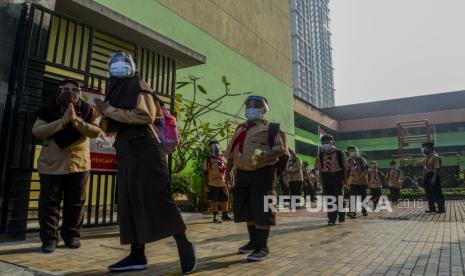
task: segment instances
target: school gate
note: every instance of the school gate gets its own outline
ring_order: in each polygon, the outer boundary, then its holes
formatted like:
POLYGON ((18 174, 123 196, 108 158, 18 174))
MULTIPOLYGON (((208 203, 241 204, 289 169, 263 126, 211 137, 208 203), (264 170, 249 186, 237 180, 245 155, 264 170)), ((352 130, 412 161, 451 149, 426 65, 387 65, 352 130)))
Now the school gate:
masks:
MULTIPOLYGON (((107 60, 114 51, 121 50, 132 54, 137 60, 138 71, 161 99, 170 106, 174 105, 176 70, 176 59, 97 29, 57 12, 49 10, 41 6, 25 4, 22 10, 15 46, 1 136, 0 154, 1 158, 0 185, 1 212, 0 221, 0 231, 7 239, 24 239, 25 233, 38 230, 38 198, 40 187, 36 161, 41 149, 40 142, 33 137, 31 132, 37 108, 56 96, 58 83, 65 78, 70 78, 79 82, 83 89, 105 93, 107 78, 107 60)), ((84 227, 117 224, 116 179, 114 172, 91 172, 87 190, 87 199, 85 208, 84 227)))

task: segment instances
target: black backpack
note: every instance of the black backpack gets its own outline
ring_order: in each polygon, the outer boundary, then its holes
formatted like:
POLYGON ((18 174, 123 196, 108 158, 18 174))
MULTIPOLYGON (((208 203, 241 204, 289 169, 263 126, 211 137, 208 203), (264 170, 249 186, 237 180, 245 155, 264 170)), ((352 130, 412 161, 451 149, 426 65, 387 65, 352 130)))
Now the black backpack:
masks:
MULTIPOLYGON (((278 123, 270 123, 268 131, 268 143, 270 147, 270 151, 273 148, 275 139, 280 129, 280 124, 278 123)), ((280 156, 278 161, 275 165, 276 168, 279 174, 286 170, 286 167, 289 157, 288 155, 284 155, 280 156)))
MULTIPOLYGON (((342 156, 344 153, 340 150, 336 150, 336 154, 339 166, 344 170, 343 162, 343 158, 342 156)), ((319 152, 319 158, 321 167, 322 169, 324 165, 323 160, 324 156, 324 152, 322 151, 319 152)))

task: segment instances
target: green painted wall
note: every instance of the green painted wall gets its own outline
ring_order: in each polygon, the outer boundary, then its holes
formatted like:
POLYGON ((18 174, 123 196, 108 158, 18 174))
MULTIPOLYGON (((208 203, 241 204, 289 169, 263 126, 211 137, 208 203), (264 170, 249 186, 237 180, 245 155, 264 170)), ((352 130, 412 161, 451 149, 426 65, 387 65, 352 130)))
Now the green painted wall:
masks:
MULTIPOLYGON (((268 99, 270 108, 268 119, 280 123, 288 138, 290 147, 294 148, 294 134, 293 93, 291 87, 265 71, 253 63, 229 48, 222 43, 193 25, 158 2, 153 0, 126 1, 122 0, 96 0, 97 2, 130 18, 135 21, 196 51, 206 56, 206 64, 177 71, 177 80, 179 81, 191 74, 201 77, 200 83, 212 94, 217 95, 223 92, 221 77, 225 74, 232 84, 232 91, 243 92, 249 91, 264 96, 268 99)), ((228 99, 223 105, 221 111, 229 114, 242 116, 244 111, 243 104, 245 97, 228 99)), ((223 120, 229 116, 219 113, 210 113, 205 120, 212 121, 223 120)), ((184 94, 187 99, 190 95, 190 90, 183 88, 179 92, 184 94)))

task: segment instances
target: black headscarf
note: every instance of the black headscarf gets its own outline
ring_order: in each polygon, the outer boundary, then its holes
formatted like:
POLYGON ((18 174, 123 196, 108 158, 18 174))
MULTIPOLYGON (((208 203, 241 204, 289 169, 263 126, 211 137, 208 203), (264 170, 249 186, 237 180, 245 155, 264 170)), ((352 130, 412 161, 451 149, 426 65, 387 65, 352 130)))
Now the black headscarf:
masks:
MULTIPOLYGON (((51 137, 58 146, 63 149, 69 146, 80 139, 82 135, 71 123, 67 123, 63 129, 55 133, 51 137)), ((52 101, 45 105, 40 108, 36 113, 37 117, 47 122, 51 122, 60 119, 64 115, 63 107, 58 104, 55 98, 52 101)), ((90 123, 93 121, 94 113, 93 109, 90 105, 80 99, 78 103, 75 107, 76 116, 82 118, 85 122, 90 123)))
MULTIPOLYGON (((146 91, 152 93, 151 89, 144 81, 140 79, 140 76, 137 72, 134 77, 126 78, 120 78, 110 77, 107 87, 105 101, 109 103, 112 107, 129 110, 133 109, 137 106, 137 102, 138 96, 140 91, 146 91)), ((108 118, 108 132, 117 132, 124 124, 108 118)))

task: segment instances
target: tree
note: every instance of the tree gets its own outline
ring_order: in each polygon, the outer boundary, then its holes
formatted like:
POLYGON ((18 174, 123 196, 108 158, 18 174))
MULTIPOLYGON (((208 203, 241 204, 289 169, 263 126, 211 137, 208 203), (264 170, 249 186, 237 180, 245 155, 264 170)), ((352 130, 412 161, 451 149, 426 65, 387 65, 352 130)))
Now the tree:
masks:
MULTIPOLYGON (((193 96, 191 100, 184 99, 183 94, 176 93, 175 109, 178 115, 178 119, 180 123, 179 136, 180 134, 180 143, 176 152, 172 154, 173 162, 173 172, 178 173, 185 169, 189 162, 195 160, 199 161, 204 159, 206 146, 208 142, 214 139, 221 141, 227 138, 229 128, 229 120, 225 120, 217 123, 212 123, 202 120, 203 116, 211 112, 215 112, 223 103, 223 100, 229 97, 235 97, 243 95, 250 94, 250 92, 231 93, 230 84, 225 76, 222 77, 222 82, 224 86, 224 93, 213 99, 206 99, 207 104, 199 104, 198 101, 201 95, 205 96, 209 93, 202 85, 198 83, 200 78, 190 74, 187 81, 177 82, 177 90, 183 87, 188 86, 192 87, 193 96)), ((199 162, 194 163, 196 173, 200 173, 199 162)))

